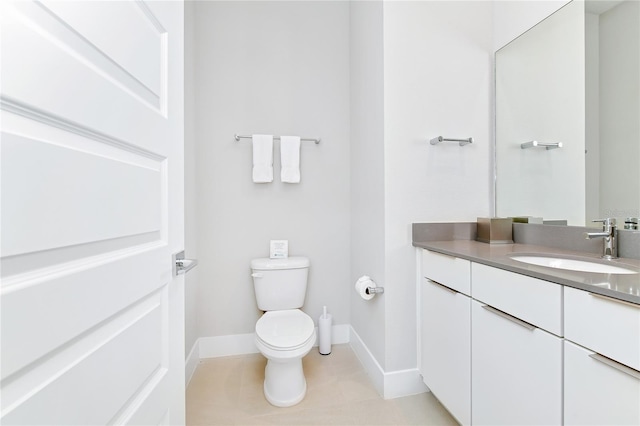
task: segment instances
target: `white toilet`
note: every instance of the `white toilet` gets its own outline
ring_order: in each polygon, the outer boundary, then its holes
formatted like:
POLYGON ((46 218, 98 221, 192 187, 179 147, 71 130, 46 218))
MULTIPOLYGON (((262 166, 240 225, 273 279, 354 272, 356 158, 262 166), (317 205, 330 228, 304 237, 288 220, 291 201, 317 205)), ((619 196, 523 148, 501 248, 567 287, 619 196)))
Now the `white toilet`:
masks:
POLYGON ((316 339, 314 323, 310 317, 299 309, 303 306, 306 292, 308 271, 310 263, 307 257, 292 257, 285 259, 255 259, 251 261, 252 274, 258 308, 265 312, 255 325, 256 347, 268 359, 265 371, 264 392, 266 398, 273 406, 284 407, 292 406, 302 401, 306 393, 306 383, 302 366, 302 358, 309 353, 316 339))

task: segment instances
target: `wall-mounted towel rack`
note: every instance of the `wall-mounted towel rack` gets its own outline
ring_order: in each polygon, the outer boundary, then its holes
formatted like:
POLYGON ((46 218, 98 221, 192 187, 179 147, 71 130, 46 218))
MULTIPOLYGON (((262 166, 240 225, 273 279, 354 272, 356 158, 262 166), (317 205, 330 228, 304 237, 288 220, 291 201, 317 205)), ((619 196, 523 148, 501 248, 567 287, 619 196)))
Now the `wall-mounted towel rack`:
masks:
MULTIPOLYGON (((242 135, 234 134, 234 138, 236 141, 240 141, 240 139, 251 139, 253 135, 242 135)), ((300 141, 314 142, 315 144, 319 144, 321 139, 319 138, 301 138, 300 141)), ((274 136, 273 139, 276 140, 280 140, 280 136, 274 136)))
POLYGON ((445 137, 439 136, 438 137, 431 139, 430 142, 431 145, 436 145, 442 142, 459 142, 459 145, 462 146, 473 143, 473 138, 459 139, 443 138, 445 137))
POLYGON ((543 143, 533 140, 535 141, 531 141, 527 142, 521 144, 521 149, 526 149, 536 147, 545 147, 547 151, 548 150, 553 149, 562 148, 563 146, 562 142, 548 143, 543 143))

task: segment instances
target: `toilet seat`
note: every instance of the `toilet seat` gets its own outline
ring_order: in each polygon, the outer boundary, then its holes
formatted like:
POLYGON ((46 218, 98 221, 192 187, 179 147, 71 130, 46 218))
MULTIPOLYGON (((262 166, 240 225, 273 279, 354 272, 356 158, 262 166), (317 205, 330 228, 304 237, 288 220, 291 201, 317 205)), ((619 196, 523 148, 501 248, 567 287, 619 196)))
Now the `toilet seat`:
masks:
POLYGON ((311 339, 315 340, 315 330, 313 320, 306 314, 298 309, 290 309, 292 310, 272 311, 267 312, 257 321, 255 329, 257 339, 263 345, 272 350, 277 351, 294 351, 307 345, 311 339))

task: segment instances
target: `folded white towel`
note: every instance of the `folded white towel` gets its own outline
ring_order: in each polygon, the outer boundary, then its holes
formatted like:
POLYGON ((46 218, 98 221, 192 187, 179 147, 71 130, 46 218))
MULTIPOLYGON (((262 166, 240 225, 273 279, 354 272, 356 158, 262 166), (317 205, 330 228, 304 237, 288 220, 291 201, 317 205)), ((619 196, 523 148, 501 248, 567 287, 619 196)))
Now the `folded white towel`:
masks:
POLYGON ((252 135, 253 153, 253 172, 252 170, 253 180, 256 183, 269 183, 273 181, 273 135, 252 135))
POLYGON ((291 183, 300 183, 300 136, 281 136, 280 151, 281 149, 281 178, 282 182, 291 183))

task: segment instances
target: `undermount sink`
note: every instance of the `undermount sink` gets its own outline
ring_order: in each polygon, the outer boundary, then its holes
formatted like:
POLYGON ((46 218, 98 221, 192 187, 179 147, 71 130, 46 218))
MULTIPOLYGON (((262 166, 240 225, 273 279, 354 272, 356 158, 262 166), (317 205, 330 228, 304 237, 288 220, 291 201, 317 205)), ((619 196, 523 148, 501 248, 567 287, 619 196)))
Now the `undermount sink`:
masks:
POLYGON ((586 272, 610 274, 636 274, 639 272, 634 270, 615 265, 594 262, 587 260, 581 260, 558 257, 553 257, 534 255, 514 255, 509 257, 516 261, 522 262, 530 264, 552 268, 577 271, 586 272))

